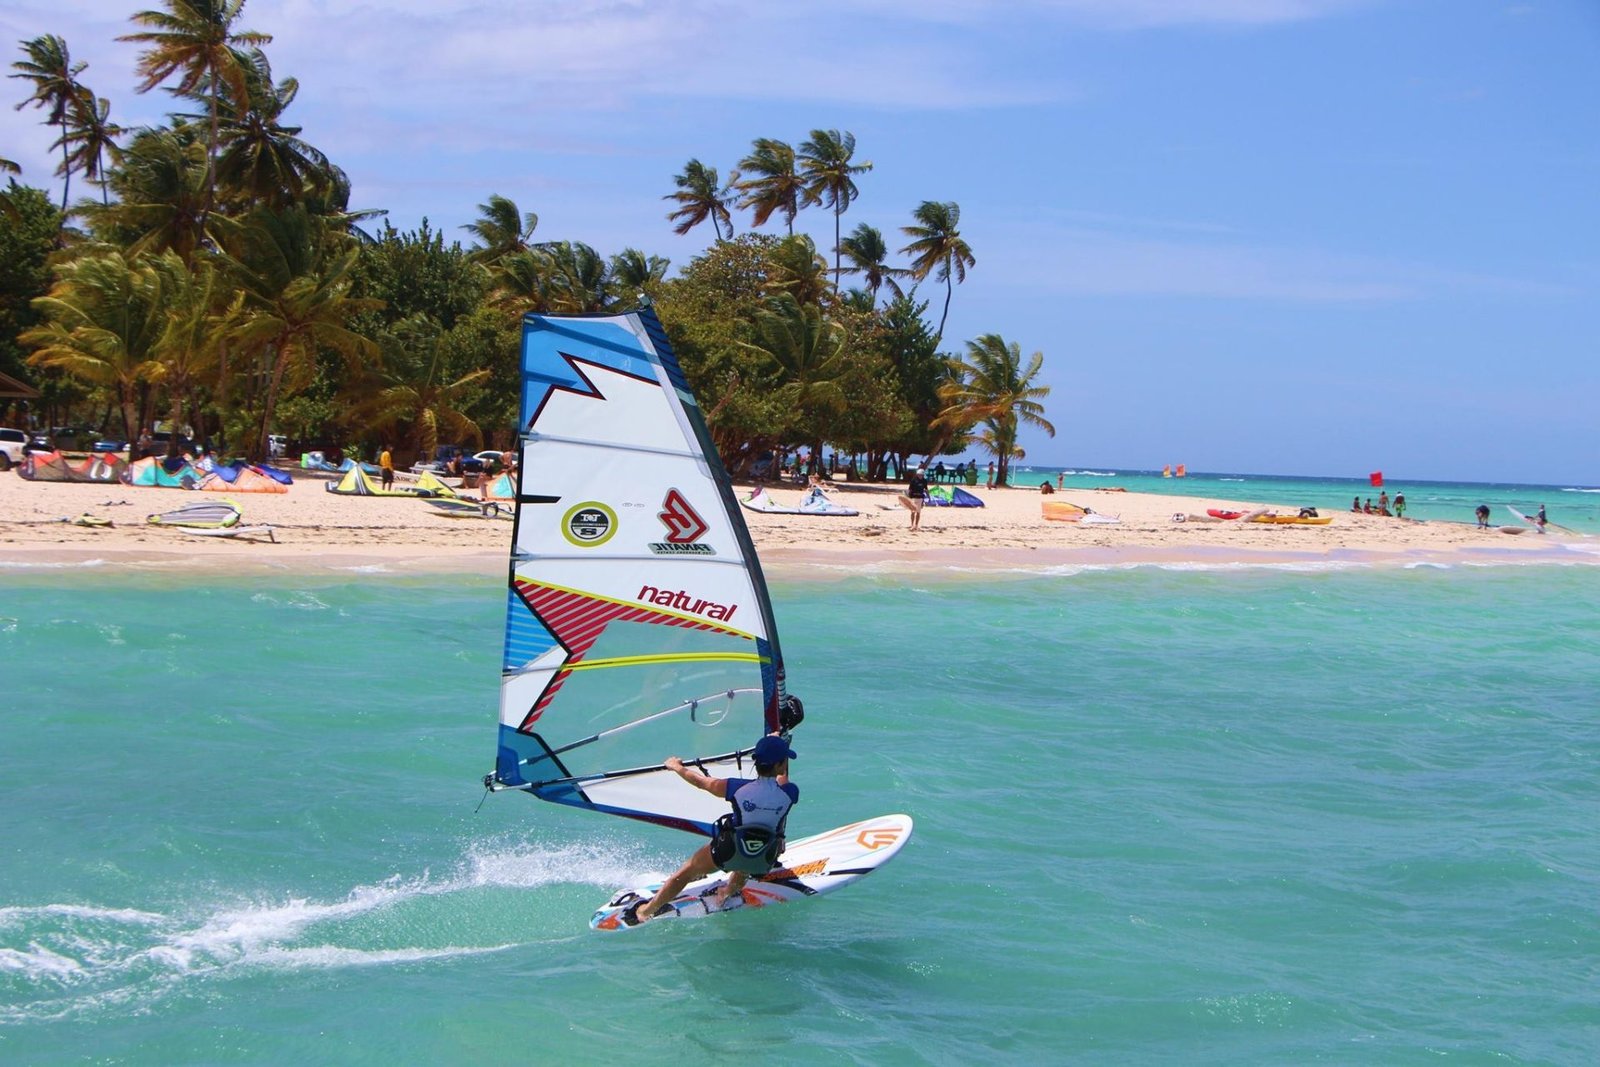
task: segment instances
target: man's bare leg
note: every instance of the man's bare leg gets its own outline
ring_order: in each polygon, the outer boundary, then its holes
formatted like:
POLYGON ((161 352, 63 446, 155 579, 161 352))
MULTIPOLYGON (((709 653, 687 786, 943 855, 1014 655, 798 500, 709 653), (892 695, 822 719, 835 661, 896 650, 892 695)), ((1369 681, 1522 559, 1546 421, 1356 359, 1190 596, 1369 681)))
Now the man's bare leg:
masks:
POLYGON ((726 883, 714 894, 713 899, 716 908, 720 909, 726 905, 727 900, 740 894, 749 876, 743 872, 733 872, 726 883))
POLYGON ((683 866, 667 880, 649 901, 639 906, 635 913, 640 922, 655 917, 661 907, 676 897, 689 882, 711 873, 716 867, 710 852, 710 846, 706 845, 697 850, 683 866))

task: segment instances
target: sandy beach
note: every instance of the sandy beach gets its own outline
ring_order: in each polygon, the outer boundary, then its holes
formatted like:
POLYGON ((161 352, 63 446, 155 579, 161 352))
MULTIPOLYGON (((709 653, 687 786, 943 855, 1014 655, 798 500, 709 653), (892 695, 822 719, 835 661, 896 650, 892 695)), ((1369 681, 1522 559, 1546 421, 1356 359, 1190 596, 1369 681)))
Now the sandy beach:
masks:
MULTIPOLYGON (((1022 489, 973 490, 986 504, 982 509, 926 508, 920 531, 912 531, 895 486, 841 485, 830 489, 833 499, 860 512, 856 517, 744 513, 765 566, 779 575, 857 567, 896 570, 1029 569, 1077 565, 1394 565, 1515 562, 1583 562, 1597 557, 1571 551, 1560 534, 1512 536, 1462 523, 1405 519, 1337 512, 1325 527, 1203 521, 1207 509, 1249 510, 1265 506, 1290 516, 1297 508, 1284 502, 1171 496, 1074 487, 1050 496, 1022 489), (1066 501, 1121 519, 1115 526, 1045 521, 1040 501, 1066 501)), ((111 485, 29 482, 13 472, 0 475, 0 563, 21 566, 98 560, 142 567, 200 566, 242 570, 259 568, 333 571, 378 566, 387 570, 497 574, 504 568, 511 522, 447 517, 419 499, 331 495, 321 479, 298 475, 288 494, 215 494, 111 485), (217 495, 240 504, 246 525, 271 525, 276 541, 197 537, 146 523, 146 515, 217 495), (111 528, 87 528, 60 521, 86 513, 112 520, 111 528)), ((780 504, 797 504, 800 491, 785 487, 770 490, 780 504)))

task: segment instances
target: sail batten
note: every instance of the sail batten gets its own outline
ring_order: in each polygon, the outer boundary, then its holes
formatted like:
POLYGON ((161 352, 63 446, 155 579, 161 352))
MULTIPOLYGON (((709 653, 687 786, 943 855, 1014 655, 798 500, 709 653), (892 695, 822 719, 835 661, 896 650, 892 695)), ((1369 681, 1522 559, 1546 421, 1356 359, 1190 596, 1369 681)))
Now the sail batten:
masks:
POLYGON ((525 317, 516 514, 510 562, 495 786, 527 790, 540 799, 706 833, 724 803, 687 785, 660 763, 668 754, 731 773, 744 764, 753 740, 776 727, 784 673, 766 588, 747 530, 692 393, 652 312, 646 310, 625 316, 525 317))

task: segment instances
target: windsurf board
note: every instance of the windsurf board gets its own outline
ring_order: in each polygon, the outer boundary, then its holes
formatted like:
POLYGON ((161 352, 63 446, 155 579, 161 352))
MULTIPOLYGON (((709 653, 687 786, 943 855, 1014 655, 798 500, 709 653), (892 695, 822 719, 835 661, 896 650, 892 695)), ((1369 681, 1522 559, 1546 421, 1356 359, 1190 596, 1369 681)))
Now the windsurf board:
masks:
MULTIPOLYGON (((728 875, 721 871, 691 884, 644 926, 668 919, 692 919, 749 908, 760 908, 825 895, 860 880, 893 859, 912 836, 913 820, 906 814, 889 814, 847 825, 790 843, 780 858, 778 868, 764 876, 749 878, 738 898, 730 898, 719 910, 713 896, 726 883, 728 875)), ((590 928, 607 932, 635 929, 625 922, 623 913, 639 901, 651 899, 662 882, 621 891, 591 917, 590 928)))

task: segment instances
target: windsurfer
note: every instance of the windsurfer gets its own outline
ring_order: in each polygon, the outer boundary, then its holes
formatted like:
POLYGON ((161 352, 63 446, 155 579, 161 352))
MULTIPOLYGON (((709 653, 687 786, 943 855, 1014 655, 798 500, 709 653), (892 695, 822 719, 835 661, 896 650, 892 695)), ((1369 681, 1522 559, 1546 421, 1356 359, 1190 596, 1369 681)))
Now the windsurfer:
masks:
POLYGON ((764 736, 754 746, 753 757, 757 778, 752 780, 714 778, 688 766, 677 756, 669 757, 663 764, 690 785, 730 801, 733 811, 718 820, 713 840, 699 849, 665 882, 650 900, 632 905, 624 915, 624 922, 632 925, 652 919, 692 881, 720 870, 731 872, 729 880, 715 895, 714 905, 720 908, 730 896, 741 891, 749 873, 764 873, 773 867, 783 848, 784 824, 789 811, 799 798, 798 787, 788 781, 788 761, 796 757, 785 738, 777 733, 764 736))

